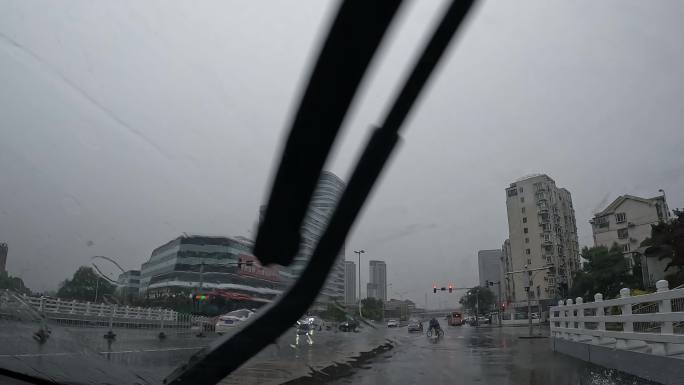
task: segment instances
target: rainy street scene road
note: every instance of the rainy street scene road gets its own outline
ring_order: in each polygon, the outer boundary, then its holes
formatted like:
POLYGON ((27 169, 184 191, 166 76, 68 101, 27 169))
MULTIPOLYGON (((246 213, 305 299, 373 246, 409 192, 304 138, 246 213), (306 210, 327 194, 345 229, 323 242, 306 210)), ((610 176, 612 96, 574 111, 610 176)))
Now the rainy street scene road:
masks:
MULTIPOLYGON (((334 384, 417 383, 426 381, 432 384, 451 384, 456 377, 461 384, 603 384, 628 384, 646 385, 650 382, 613 370, 607 369, 552 351, 549 346, 548 330, 541 330, 541 338, 524 339, 528 332, 525 327, 446 327, 441 338, 428 338, 424 332, 409 333, 405 325, 395 328, 365 326, 354 332, 347 333, 324 330, 313 334, 311 344, 304 338, 297 339, 295 331, 289 332, 221 382, 227 384, 329 383, 334 384)), ((198 338, 193 332, 171 333, 160 341, 157 331, 115 329, 116 338, 112 340, 103 339, 106 329, 52 327, 51 343, 41 346, 31 340, 32 329, 3 321, 0 362, 4 367, 28 369, 38 372, 50 371, 55 379, 66 377, 82 382, 102 381, 111 376, 119 377, 123 374, 152 383, 159 383, 174 369, 187 361, 192 355, 219 338, 214 332, 198 338)))

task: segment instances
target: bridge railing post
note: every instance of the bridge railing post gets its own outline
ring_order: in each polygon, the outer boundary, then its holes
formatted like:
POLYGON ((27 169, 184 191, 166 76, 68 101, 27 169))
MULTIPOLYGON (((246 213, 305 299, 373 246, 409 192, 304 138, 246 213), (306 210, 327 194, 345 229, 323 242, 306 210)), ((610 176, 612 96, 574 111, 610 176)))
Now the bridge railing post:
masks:
MULTIPOLYGON (((636 341, 628 339, 629 335, 626 333, 633 333, 633 323, 631 320, 623 319, 622 322, 622 332, 626 334, 624 338, 620 338, 616 339, 615 346, 616 349, 631 349, 636 341)), ((621 314, 623 317, 632 315, 632 302, 627 302, 620 306, 621 310, 621 314)), ((624 288, 620 290, 620 299, 630 298, 630 288, 624 288)))
MULTIPOLYGON (((600 293, 596 293, 594 296, 594 303, 596 304, 595 311, 595 316, 598 317, 597 328, 595 328, 599 331, 606 331, 605 324, 605 308, 602 303, 603 301, 603 295, 600 293)), ((601 341, 601 337, 597 336, 592 336, 591 343, 598 345, 601 341)))
MULTIPOLYGON (((573 300, 571 299, 566 299, 566 305, 568 308, 566 311, 566 328, 570 329, 574 329, 575 327, 575 310, 573 306, 573 300)), ((567 335, 567 339, 574 340, 574 332, 568 332, 567 335)))
MULTIPOLYGON (((665 342, 661 342, 650 344, 652 354, 664 356, 664 355, 681 353, 682 347, 677 345, 665 342)), ((672 309, 671 299, 667 298, 660 301, 658 305, 658 313, 671 313, 672 309)), ((663 321, 661 324, 661 334, 665 334, 670 335, 674 334, 673 321, 663 321)), ((669 283, 665 280, 660 280, 656 282, 657 293, 660 293, 669 291, 669 283)))
MULTIPOLYGON (((632 315, 632 303, 627 303, 621 306, 621 313, 623 316, 632 315)), ((633 321, 623 321, 623 332, 633 332, 633 321)), ((620 298, 630 298, 630 289, 626 288, 620 289, 620 298)))
MULTIPOLYGON (((671 300, 669 298, 660 301, 658 308, 658 313, 670 313, 672 310, 671 304, 671 300)), ((663 321, 661 327, 661 334, 674 334, 673 322, 671 321, 663 321)), ((664 280, 660 280, 656 282, 657 293, 669 291, 669 285, 668 281, 664 280)))

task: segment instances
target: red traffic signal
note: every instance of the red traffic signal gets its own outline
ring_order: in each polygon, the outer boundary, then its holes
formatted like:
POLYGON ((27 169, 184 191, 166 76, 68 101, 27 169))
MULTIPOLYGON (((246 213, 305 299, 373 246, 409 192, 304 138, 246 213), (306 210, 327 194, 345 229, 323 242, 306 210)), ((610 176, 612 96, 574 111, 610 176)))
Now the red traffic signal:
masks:
POLYGON ((448 285, 448 289, 449 293, 452 293, 453 291, 453 286, 451 283, 448 285))
POLYGON ((436 293, 437 292, 437 288, 436 284, 433 284, 433 293, 436 293))

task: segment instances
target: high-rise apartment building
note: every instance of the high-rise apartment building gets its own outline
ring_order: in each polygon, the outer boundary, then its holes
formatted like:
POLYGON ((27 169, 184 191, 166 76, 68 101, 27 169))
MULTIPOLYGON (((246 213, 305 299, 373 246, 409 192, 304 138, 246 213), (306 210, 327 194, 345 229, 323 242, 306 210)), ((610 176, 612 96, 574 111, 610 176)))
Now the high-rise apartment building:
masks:
MULTIPOLYGON (((530 296, 535 302, 539 300, 544 306, 567 296, 568 289, 572 284, 572 273, 579 269, 579 249, 574 210, 570 192, 564 188, 558 188, 553 179, 543 173, 522 178, 513 183, 505 190, 509 229, 509 237, 508 244, 504 243, 505 265, 507 272, 531 270, 530 296)), ((511 296, 514 307, 523 306, 527 299, 528 274, 524 273, 507 274, 511 279, 507 295, 511 296)))
POLYGON ((387 301, 387 294, 386 265, 385 261, 371 260, 369 262, 369 282, 367 285, 367 297, 379 299, 383 301, 387 301))
POLYGON ((344 288, 345 298, 345 304, 352 304, 356 303, 356 264, 352 261, 344 261, 344 270, 345 284, 344 288))

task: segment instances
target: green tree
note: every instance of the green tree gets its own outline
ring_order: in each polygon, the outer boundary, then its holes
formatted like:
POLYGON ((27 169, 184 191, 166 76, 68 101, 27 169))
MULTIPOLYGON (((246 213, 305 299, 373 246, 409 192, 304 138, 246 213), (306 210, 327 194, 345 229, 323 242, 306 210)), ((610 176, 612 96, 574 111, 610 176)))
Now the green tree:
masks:
POLYGON ((361 301, 362 313, 363 317, 374 320, 378 321, 383 318, 383 304, 382 300, 373 298, 366 298, 361 301))
POLYGON ((675 219, 670 222, 661 222, 652 226, 650 238, 642 242, 641 246, 646 246, 645 255, 647 258, 656 257, 662 260, 670 260, 665 269, 665 279, 669 281, 671 287, 675 287, 684 284, 684 211, 680 210, 674 210, 675 219))
POLYGON ((484 314, 492 310, 495 306, 496 301, 494 293, 487 287, 478 286, 467 291, 465 295, 459 299, 459 303, 468 311, 474 314, 479 310, 479 314, 484 314))
POLYGON ((343 321, 347 319, 346 313, 339 304, 335 303, 328 303, 325 311, 321 315, 321 317, 327 320, 336 321, 343 321))
POLYGON ((21 278, 17 277, 10 276, 7 272, 0 272, 0 289, 7 289, 22 293, 30 294, 30 290, 26 286, 21 278))
POLYGON ((113 295, 115 286, 103 278, 96 274, 92 267, 82 266, 74 273, 73 277, 62 282, 57 293, 58 298, 71 300, 94 301, 101 301, 104 295, 113 295))
POLYGON ((625 257, 620 247, 615 244, 609 249, 603 246, 593 247, 592 248, 584 247, 581 253, 582 258, 586 260, 583 270, 576 272, 573 277, 573 285, 570 291, 571 298, 581 297, 586 301, 593 300, 594 294, 599 293, 603 294, 604 298, 613 298, 617 296, 620 290, 625 287, 637 289, 641 288, 641 274, 632 274, 628 261, 625 257))

